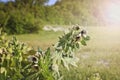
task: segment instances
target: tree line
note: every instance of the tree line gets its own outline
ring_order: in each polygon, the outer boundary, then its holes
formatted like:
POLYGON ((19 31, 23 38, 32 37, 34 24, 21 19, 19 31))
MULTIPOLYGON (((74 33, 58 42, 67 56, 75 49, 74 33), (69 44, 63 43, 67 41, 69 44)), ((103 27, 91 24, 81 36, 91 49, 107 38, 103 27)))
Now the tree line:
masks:
POLYGON ((7 2, 1 2, 0 0, 0 27, 1 27, 9 34, 18 34, 31 33, 38 32, 43 26, 47 24, 48 25, 70 25, 74 24, 87 25, 97 25, 99 21, 97 19, 94 15, 93 12, 95 8, 93 5, 97 3, 96 2, 95 0, 57 0, 57 2, 53 5, 46 5, 46 3, 50 0, 15 0, 13 1, 11 0, 7 2))

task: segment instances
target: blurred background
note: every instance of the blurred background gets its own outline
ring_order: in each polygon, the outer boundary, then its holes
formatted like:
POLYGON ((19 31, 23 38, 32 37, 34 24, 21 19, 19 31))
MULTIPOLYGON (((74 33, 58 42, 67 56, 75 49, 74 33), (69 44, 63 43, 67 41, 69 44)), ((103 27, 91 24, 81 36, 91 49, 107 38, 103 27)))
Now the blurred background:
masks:
POLYGON ((3 29, 8 35, 8 39, 15 35, 19 40, 27 43, 34 48, 40 47, 45 50, 47 47, 51 46, 58 41, 58 37, 63 34, 63 32, 68 30, 68 28, 72 28, 73 26, 74 25, 79 24, 82 28, 87 30, 88 34, 91 38, 91 39, 85 47, 81 46, 81 49, 77 52, 80 59, 79 63, 77 68, 72 68, 71 71, 66 71, 66 69, 63 69, 63 74, 65 75, 64 80, 89 80, 88 78, 97 74, 97 75, 98 79, 100 77, 103 80, 120 80, 120 49, 120 0, 0 0, 0 28, 4 28, 3 29))
POLYGON ((56 25, 54 26, 61 25, 71 25, 78 24, 82 26, 105 26, 109 25, 109 26, 113 25, 118 26, 120 21, 120 1, 118 0, 103 0, 105 1, 97 0, 0 0, 0 27, 3 27, 5 31, 9 34, 17 34, 32 33, 37 32, 41 29, 46 25, 56 25))

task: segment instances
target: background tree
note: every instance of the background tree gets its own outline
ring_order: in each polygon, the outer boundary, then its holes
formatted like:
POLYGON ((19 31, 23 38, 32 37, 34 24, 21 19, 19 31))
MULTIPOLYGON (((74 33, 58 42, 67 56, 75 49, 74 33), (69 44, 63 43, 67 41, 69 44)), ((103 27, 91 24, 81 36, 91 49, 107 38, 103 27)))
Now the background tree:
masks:
POLYGON ((5 31, 9 34, 19 34, 28 33, 37 32, 45 25, 65 25, 78 24, 86 26, 89 25, 95 25, 99 24, 100 21, 99 21, 97 16, 95 14, 97 8, 96 7, 97 3, 101 3, 100 2, 99 0, 79 0, 58 0, 55 4, 50 6, 45 4, 50 0, 17 0, 13 1, 9 1, 5 3, 1 2, 0 3, 0 12, 1 16, 0 19, 1 27, 4 27, 5 31))

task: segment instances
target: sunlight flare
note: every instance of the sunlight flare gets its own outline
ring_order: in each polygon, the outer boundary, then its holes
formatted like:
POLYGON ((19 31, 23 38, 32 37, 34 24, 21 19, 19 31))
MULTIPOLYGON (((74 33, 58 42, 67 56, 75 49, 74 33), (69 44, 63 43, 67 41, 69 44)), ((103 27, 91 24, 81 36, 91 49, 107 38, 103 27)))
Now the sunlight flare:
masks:
POLYGON ((120 24, 120 1, 113 1, 115 2, 110 2, 106 4, 105 11, 105 19, 109 24, 116 25, 120 24))

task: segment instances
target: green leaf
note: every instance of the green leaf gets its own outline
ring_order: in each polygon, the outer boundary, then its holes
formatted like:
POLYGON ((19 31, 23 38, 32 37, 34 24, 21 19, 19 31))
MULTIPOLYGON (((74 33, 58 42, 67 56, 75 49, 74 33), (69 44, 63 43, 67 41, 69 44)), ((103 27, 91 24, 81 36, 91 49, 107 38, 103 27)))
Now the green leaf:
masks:
POLYGON ((68 71, 69 69, 69 67, 66 59, 64 58, 62 58, 63 66, 67 68, 68 71))
POLYGON ((38 48, 38 52, 41 53, 42 53, 42 49, 40 48, 38 48))
POLYGON ((80 48, 79 43, 76 43, 76 47, 79 48, 80 48))
POLYGON ((67 53, 69 49, 69 44, 66 44, 65 51, 67 53))
POLYGON ((90 40, 90 37, 88 36, 83 39, 86 41, 90 40))
POLYGON ((11 57, 11 55, 9 54, 7 54, 6 59, 8 59, 8 61, 11 57))
POLYGON ((79 60, 79 58, 75 57, 74 58, 70 58, 70 64, 76 67, 77 67, 77 64, 76 64, 79 60))
POLYGON ((87 45, 85 41, 86 40, 81 40, 81 44, 85 46, 87 45))
POLYGON ((13 51, 11 47, 7 50, 11 53, 13 52, 13 51))

